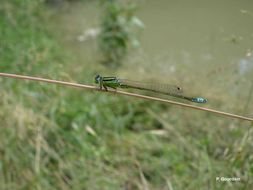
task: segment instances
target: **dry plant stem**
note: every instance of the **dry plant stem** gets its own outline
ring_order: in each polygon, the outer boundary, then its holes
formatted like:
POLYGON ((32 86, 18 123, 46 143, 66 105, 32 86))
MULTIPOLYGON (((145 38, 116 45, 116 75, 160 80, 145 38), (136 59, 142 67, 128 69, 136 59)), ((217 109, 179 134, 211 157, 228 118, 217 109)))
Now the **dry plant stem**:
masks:
POLYGON ((107 92, 115 94, 119 94, 129 96, 135 97, 143 99, 161 102, 180 106, 208 112, 214 113, 216 114, 230 117, 253 122, 253 118, 246 117, 238 115, 220 111, 216 110, 197 106, 178 102, 159 98, 155 97, 148 96, 122 91, 107 90, 109 91, 99 89, 95 86, 81 84, 69 82, 62 81, 35 77, 20 75, 5 73, 0 73, 0 76, 4 77, 21 79, 25 80, 29 80, 49 83, 58 84, 75 87, 78 88, 82 88, 99 91, 107 92))

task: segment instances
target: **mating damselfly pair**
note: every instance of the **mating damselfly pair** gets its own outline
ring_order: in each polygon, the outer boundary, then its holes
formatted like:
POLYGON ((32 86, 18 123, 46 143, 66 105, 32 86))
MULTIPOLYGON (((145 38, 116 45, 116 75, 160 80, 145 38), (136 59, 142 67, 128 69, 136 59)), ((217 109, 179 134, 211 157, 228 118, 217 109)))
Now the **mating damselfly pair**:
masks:
POLYGON ((144 82, 140 82, 123 79, 120 79, 116 77, 104 77, 100 75, 96 75, 95 79, 95 83, 99 84, 100 89, 104 88, 106 91, 108 87, 111 88, 115 89, 120 88, 133 89, 144 90, 152 92, 158 93, 175 97, 187 100, 192 102, 199 103, 206 103, 207 99, 200 97, 192 97, 186 96, 181 87, 175 85, 165 84, 161 84, 144 82))

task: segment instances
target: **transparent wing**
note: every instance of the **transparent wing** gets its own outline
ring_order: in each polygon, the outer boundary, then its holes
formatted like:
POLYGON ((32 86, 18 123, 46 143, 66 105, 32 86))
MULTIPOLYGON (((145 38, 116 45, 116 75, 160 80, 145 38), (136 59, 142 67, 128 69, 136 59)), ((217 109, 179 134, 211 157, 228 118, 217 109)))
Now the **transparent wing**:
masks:
POLYGON ((118 83, 119 82, 121 87, 126 88, 131 88, 143 90, 147 90, 150 91, 164 94, 169 95, 180 97, 183 96, 183 89, 180 87, 176 85, 166 84, 156 83, 146 82, 142 82, 134 81, 123 79, 118 79, 118 83))

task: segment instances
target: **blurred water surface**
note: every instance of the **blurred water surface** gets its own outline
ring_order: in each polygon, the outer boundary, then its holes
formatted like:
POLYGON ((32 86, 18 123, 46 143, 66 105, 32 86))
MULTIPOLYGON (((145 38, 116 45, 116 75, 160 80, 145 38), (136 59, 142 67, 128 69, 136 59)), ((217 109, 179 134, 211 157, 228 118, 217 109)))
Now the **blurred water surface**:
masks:
MULTIPOLYGON (((248 104, 252 103, 253 71, 253 1, 245 0, 202 1, 198 0, 183 1, 163 0, 146 0, 140 2, 137 15, 143 22, 145 26, 144 30, 140 33, 141 44, 141 48, 132 50, 122 66, 116 70, 103 68, 97 64, 98 60, 97 54, 96 37, 99 30, 99 22, 100 10, 97 2, 77 3, 69 3, 57 11, 52 20, 52 25, 57 26, 55 30, 58 34, 61 43, 76 57, 76 61, 80 63, 80 67, 94 70, 98 72, 102 72, 106 75, 114 75, 137 80, 153 80, 165 83, 176 83, 182 86, 189 94, 202 96, 208 98, 208 106, 213 107, 218 106, 227 111, 233 112, 234 108, 249 116, 253 116, 253 107, 247 107, 248 104)), ((80 68, 76 68, 76 73, 81 72, 80 68)), ((91 76, 82 76, 87 79, 91 76)))

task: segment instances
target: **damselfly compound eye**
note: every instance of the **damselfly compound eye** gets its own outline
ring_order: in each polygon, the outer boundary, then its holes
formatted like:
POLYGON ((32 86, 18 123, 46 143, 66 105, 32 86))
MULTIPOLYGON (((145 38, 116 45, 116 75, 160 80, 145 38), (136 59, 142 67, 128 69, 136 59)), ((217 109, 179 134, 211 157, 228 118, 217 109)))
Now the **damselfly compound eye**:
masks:
POLYGON ((99 83, 101 76, 100 75, 96 75, 95 78, 95 82, 98 83, 99 83))

